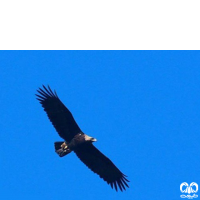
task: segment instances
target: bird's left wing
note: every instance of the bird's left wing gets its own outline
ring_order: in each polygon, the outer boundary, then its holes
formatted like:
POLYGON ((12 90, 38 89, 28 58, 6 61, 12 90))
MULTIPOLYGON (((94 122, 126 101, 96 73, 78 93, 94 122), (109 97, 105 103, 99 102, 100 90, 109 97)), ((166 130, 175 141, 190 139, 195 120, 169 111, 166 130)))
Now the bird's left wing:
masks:
POLYGON ((50 87, 46 88, 47 87, 43 86, 43 89, 39 88, 40 89, 36 91, 40 94, 36 94, 37 98, 42 105, 50 120, 58 133, 65 141, 70 142, 73 137, 81 131, 79 127, 73 117, 71 113, 60 100, 57 95, 56 92, 53 92, 50 87))
POLYGON ((95 173, 99 175, 100 177, 101 178, 109 184, 110 184, 112 188, 115 187, 116 191, 117 191, 119 187, 121 191, 126 190, 126 187, 129 187, 127 183, 128 182, 130 182, 126 179, 126 175, 123 174, 112 162, 112 161, 99 151, 93 144, 89 143, 85 143, 76 148, 74 151, 81 161, 89 168, 95 173))

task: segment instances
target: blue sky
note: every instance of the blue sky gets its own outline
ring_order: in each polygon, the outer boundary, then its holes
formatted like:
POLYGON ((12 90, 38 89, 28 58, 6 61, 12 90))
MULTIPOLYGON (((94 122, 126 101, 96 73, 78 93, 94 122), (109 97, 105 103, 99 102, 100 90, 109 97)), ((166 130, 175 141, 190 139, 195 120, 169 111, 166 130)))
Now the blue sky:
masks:
POLYGON ((0 191, 2 199, 27 199, 31 200, 40 199, 97 199, 123 199, 130 200, 137 199, 141 200, 148 199, 181 199, 180 184, 184 182, 200 184, 200 108, 200 51, 194 51, 0 51, 1 109, 0 131, 1 165, 0 191), (47 85, 56 90, 59 97, 65 105, 69 108, 80 127, 87 134, 97 138, 96 147, 112 160, 123 173, 127 175, 130 181, 130 188, 125 192, 115 192, 106 183, 90 170, 72 153, 62 158, 58 157, 54 150, 54 142, 61 140, 34 95, 36 91, 42 84, 47 85))

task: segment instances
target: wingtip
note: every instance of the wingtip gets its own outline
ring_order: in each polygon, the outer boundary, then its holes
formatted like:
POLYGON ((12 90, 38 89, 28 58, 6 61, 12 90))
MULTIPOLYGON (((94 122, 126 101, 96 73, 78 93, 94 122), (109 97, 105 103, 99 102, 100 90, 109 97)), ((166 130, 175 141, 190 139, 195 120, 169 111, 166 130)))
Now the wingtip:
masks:
POLYGON ((42 87, 40 87, 36 90, 39 94, 40 95, 36 94, 35 95, 41 99, 43 98, 43 100, 46 98, 50 97, 54 97, 58 98, 58 96, 56 92, 53 92, 49 85, 45 86, 46 85, 42 85, 42 87))

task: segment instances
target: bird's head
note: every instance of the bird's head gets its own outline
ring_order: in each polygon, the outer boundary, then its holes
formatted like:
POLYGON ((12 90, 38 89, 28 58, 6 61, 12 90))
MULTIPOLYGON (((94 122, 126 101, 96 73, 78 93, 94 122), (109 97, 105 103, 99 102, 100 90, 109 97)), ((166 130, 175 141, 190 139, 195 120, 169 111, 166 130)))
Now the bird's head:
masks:
POLYGON ((91 137, 87 135, 85 135, 85 141, 90 142, 96 142, 98 140, 95 138, 91 137))

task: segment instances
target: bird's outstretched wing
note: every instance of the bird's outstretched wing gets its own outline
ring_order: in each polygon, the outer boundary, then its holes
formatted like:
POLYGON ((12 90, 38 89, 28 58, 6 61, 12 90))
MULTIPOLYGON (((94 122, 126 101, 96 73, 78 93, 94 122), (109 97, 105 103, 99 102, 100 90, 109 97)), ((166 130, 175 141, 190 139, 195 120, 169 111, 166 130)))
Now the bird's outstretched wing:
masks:
POLYGON ((70 142, 73 137, 81 131, 79 127, 75 121, 71 113, 60 100, 57 95, 55 91, 53 92, 50 87, 46 88, 47 87, 43 86, 43 89, 39 88, 40 89, 36 91, 40 94, 36 94, 37 98, 41 104, 48 116, 48 117, 52 123, 58 133, 65 141, 70 142))
POLYGON ((101 178, 109 184, 110 184, 112 188, 114 187, 116 190, 117 192, 118 188, 122 191, 127 189, 125 188, 130 186, 126 183, 129 182, 126 178, 126 175, 125 175, 113 164, 111 160, 101 153, 93 144, 89 143, 84 143, 75 149, 74 151, 81 161, 89 168, 95 173, 99 175, 100 177, 101 178))

